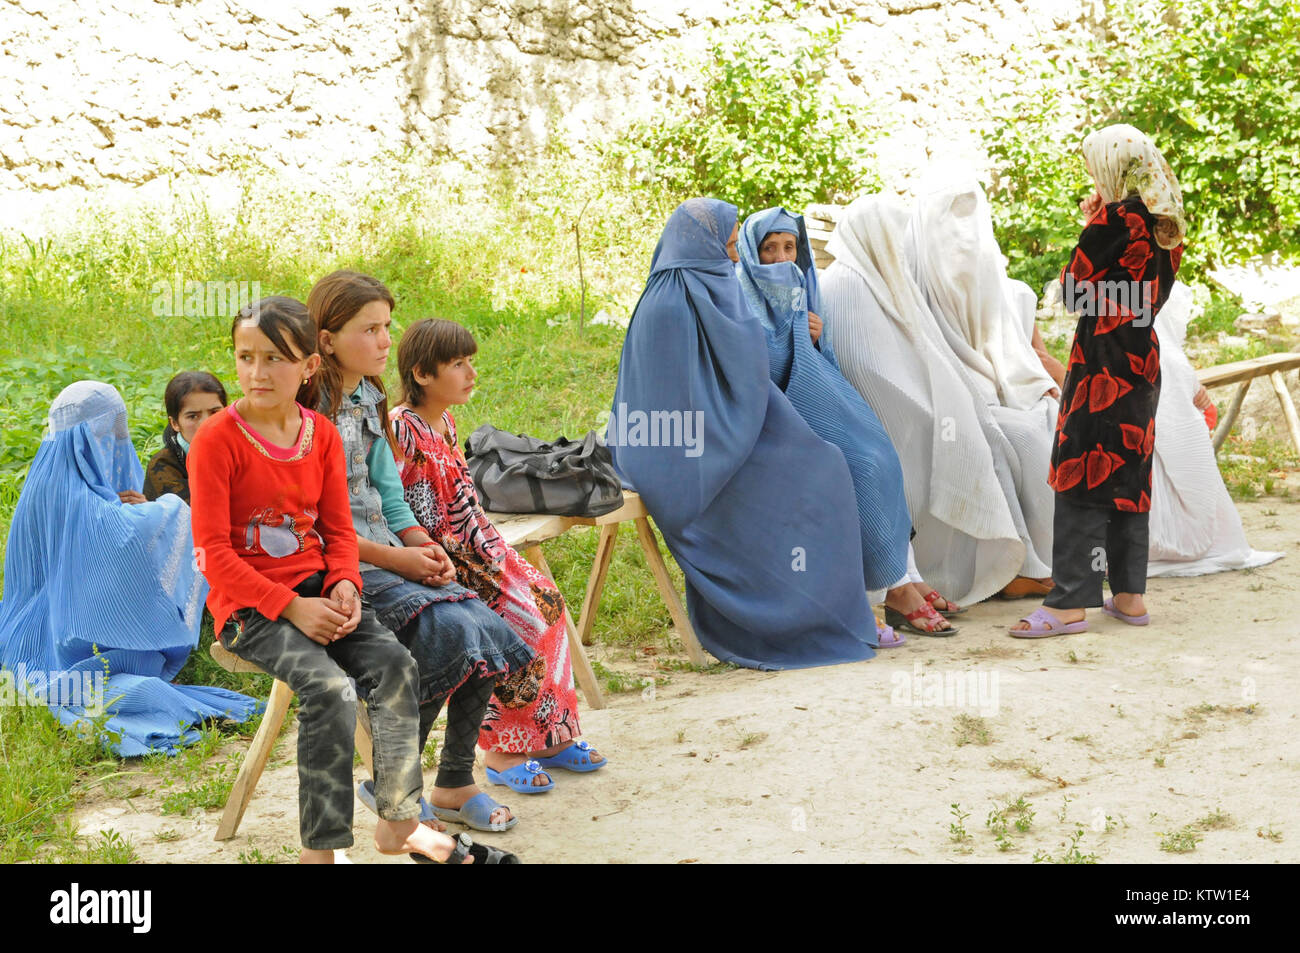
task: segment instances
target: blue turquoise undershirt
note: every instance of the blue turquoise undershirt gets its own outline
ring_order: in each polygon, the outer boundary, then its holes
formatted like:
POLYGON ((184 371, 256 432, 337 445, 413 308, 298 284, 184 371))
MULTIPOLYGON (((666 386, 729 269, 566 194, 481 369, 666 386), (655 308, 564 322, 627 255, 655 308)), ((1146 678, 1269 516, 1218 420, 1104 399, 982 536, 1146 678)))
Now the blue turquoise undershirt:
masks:
MULTIPOLYGON (((380 438, 375 440, 367 457, 367 466, 371 483, 379 493, 382 501, 382 512, 390 530, 396 533, 419 525, 404 497, 403 488, 391 448, 386 439, 380 438)), ((361 385, 351 396, 353 404, 360 404, 361 385)), ((388 422, 384 420, 383 425, 388 426, 388 422)))

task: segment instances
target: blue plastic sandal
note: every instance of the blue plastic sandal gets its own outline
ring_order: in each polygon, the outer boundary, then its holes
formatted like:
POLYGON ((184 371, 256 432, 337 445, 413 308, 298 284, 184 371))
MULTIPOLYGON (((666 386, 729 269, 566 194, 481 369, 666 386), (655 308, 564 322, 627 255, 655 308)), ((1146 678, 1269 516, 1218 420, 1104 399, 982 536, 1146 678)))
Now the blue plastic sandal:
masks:
POLYGON ((537 763, 544 768, 562 768, 573 772, 584 773, 598 770, 608 764, 608 758, 596 763, 592 761, 589 753, 594 751, 587 742, 579 740, 556 755, 538 759, 537 763))
POLYGON ((432 807, 434 814, 440 820, 462 824, 477 830, 489 832, 499 832, 508 830, 517 824, 519 818, 512 816, 509 821, 493 823, 490 819, 492 814, 503 806, 486 793, 479 793, 464 804, 459 810, 450 808, 432 807))
MULTIPOLYGON (((361 803, 372 812, 378 815, 377 807, 374 792, 374 783, 372 779, 368 779, 360 783, 357 792, 357 796, 361 803)), ((419 803, 421 813, 418 820, 422 823, 436 819, 433 807, 424 798, 420 796, 419 803)))
POLYGON ((486 769, 487 778, 494 784, 505 785, 520 794, 541 794, 554 787, 554 781, 548 778, 548 784, 537 786, 532 783, 534 777, 544 773, 538 761, 528 760, 505 771, 497 772, 490 768, 486 769))

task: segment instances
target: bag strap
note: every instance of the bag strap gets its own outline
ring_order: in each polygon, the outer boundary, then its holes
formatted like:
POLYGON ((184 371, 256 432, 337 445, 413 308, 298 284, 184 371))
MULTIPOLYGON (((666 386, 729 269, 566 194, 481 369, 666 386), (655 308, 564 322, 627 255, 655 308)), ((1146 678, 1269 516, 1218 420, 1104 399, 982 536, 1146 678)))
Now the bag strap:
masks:
POLYGON ((540 481, 535 478, 531 477, 526 479, 526 483, 533 501, 534 506, 537 512, 547 512, 546 503, 540 481))

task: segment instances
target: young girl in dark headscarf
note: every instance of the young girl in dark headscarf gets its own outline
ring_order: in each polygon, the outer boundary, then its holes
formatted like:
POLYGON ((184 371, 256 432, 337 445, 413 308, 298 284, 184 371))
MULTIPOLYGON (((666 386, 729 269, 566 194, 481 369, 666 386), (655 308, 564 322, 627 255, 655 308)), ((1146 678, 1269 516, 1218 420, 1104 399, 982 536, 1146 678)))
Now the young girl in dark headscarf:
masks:
POLYGON ((227 404, 227 394, 219 380, 210 373, 202 371, 184 371, 173 377, 166 387, 164 401, 168 421, 163 434, 164 447, 154 455, 146 469, 143 490, 144 498, 153 501, 163 494, 172 493, 188 503, 190 499, 189 478, 186 462, 190 444, 200 425, 209 417, 223 409, 227 404))

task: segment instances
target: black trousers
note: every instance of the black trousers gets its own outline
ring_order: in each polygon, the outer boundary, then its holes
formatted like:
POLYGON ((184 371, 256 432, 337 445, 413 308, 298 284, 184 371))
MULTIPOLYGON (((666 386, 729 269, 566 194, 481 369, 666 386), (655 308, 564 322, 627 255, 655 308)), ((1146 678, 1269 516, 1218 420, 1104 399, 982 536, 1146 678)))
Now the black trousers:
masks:
POLYGON ((1082 505, 1058 493, 1055 500, 1052 575, 1055 586, 1044 600, 1044 606, 1060 609, 1099 607, 1103 604, 1102 579, 1108 576, 1112 593, 1144 593, 1146 587, 1149 513, 1124 512, 1111 507, 1082 505))

